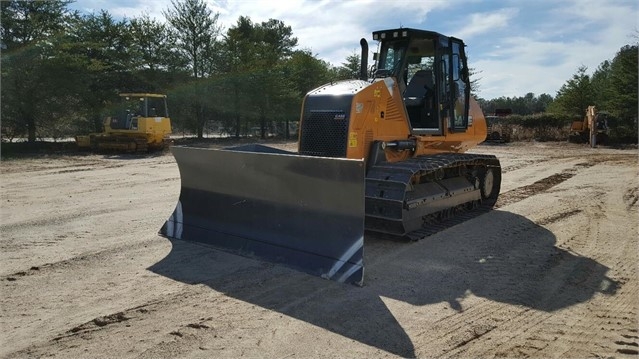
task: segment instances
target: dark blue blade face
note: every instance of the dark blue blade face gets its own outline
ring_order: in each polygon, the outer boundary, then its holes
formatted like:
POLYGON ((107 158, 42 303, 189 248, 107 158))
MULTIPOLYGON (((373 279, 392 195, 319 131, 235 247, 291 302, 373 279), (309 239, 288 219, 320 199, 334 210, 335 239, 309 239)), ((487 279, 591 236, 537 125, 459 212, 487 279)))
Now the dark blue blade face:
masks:
POLYGON ((362 160, 353 160, 303 156, 258 145, 219 150, 184 147, 171 147, 179 168, 181 177, 181 193, 176 209, 159 232, 163 235, 172 238, 209 244, 224 250, 281 264, 328 279, 361 285, 363 281, 363 259, 365 167, 362 160))

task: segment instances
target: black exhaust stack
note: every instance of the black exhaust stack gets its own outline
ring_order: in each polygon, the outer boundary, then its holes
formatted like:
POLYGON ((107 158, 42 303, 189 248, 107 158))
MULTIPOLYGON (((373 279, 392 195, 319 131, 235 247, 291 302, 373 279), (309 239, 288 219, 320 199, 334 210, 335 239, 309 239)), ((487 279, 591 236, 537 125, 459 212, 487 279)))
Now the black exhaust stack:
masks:
POLYGON ((360 75, 360 79, 366 81, 368 78, 367 70, 368 66, 368 53, 369 51, 368 44, 365 38, 360 39, 361 50, 361 54, 360 75))

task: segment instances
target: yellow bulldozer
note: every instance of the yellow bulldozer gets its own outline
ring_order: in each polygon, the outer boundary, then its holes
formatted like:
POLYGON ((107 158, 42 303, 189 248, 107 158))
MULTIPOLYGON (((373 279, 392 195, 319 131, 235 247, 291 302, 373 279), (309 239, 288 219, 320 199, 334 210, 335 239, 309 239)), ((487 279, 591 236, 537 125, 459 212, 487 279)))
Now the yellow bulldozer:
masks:
POLYGON ((175 210, 160 230, 160 234, 173 239, 202 242, 235 253, 278 263, 328 279, 362 285, 364 277, 364 233, 379 232, 385 237, 419 240, 429 225, 463 212, 492 208, 500 192, 501 170, 499 159, 492 155, 464 153, 486 139, 486 122, 479 105, 471 95, 469 73, 463 40, 433 32, 408 28, 374 31, 371 36, 379 43, 372 68, 368 68, 368 41, 361 39, 361 72, 358 79, 331 82, 308 92, 302 103, 298 152, 291 152, 256 144, 219 149, 173 146, 171 150, 179 168, 181 179, 181 193, 175 210))
POLYGON ((168 112, 165 94, 138 93, 121 93, 120 98, 120 103, 117 107, 115 115, 105 118, 102 132, 76 136, 75 140, 79 148, 91 149, 95 151, 108 150, 123 152, 145 152, 164 148, 168 145, 171 132, 171 123, 168 112))

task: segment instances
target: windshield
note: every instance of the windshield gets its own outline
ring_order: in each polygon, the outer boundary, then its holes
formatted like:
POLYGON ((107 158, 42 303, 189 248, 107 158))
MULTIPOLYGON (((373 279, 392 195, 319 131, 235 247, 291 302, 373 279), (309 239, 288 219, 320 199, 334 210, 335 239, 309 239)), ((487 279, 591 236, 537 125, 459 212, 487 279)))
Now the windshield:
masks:
POLYGON ((165 97, 147 97, 148 105, 148 112, 147 117, 168 117, 166 106, 165 97))
POLYGON ((414 39, 411 40, 407 57, 407 79, 411 79, 418 71, 427 71, 431 74, 434 74, 435 58, 435 42, 431 39, 414 39))
POLYGON ((126 112, 131 114, 135 116, 144 116, 145 110, 145 106, 144 97, 125 96, 121 98, 121 102, 119 108, 121 112, 126 112))
POLYGON ((433 39, 425 38, 414 38, 409 41, 405 39, 382 42, 381 46, 377 72, 377 77, 393 76, 398 77, 402 76, 408 81, 417 71, 421 70, 434 71, 435 55, 435 43, 433 39))
POLYGON ((146 117, 168 117, 164 97, 155 97, 133 96, 122 96, 120 105, 118 107, 118 111, 120 115, 126 115, 146 117))
POLYGON ((403 61, 405 52, 407 47, 407 40, 398 40, 396 41, 389 41, 382 44, 382 46, 377 69, 381 76, 397 75, 397 72, 400 68, 403 61))

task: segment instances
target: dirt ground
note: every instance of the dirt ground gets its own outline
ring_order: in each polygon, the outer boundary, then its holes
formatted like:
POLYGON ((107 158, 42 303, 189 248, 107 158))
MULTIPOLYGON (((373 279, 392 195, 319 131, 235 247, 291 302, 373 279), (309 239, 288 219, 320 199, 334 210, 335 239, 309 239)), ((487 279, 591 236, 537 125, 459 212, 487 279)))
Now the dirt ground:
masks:
POLYGON ((343 285, 272 264, 234 255, 194 243, 166 239, 156 233, 175 208, 180 190, 179 171, 170 152, 147 156, 63 155, 6 160, 1 163, 0 282, 0 357, 116 358, 203 357, 246 358, 312 358, 447 357, 482 358, 505 357, 581 358, 636 357, 639 349, 638 202, 638 149, 624 150, 559 143, 514 143, 503 145, 481 145, 471 152, 498 155, 503 167, 503 183, 498 208, 413 243, 390 242, 367 234, 365 241, 366 286, 343 285))

